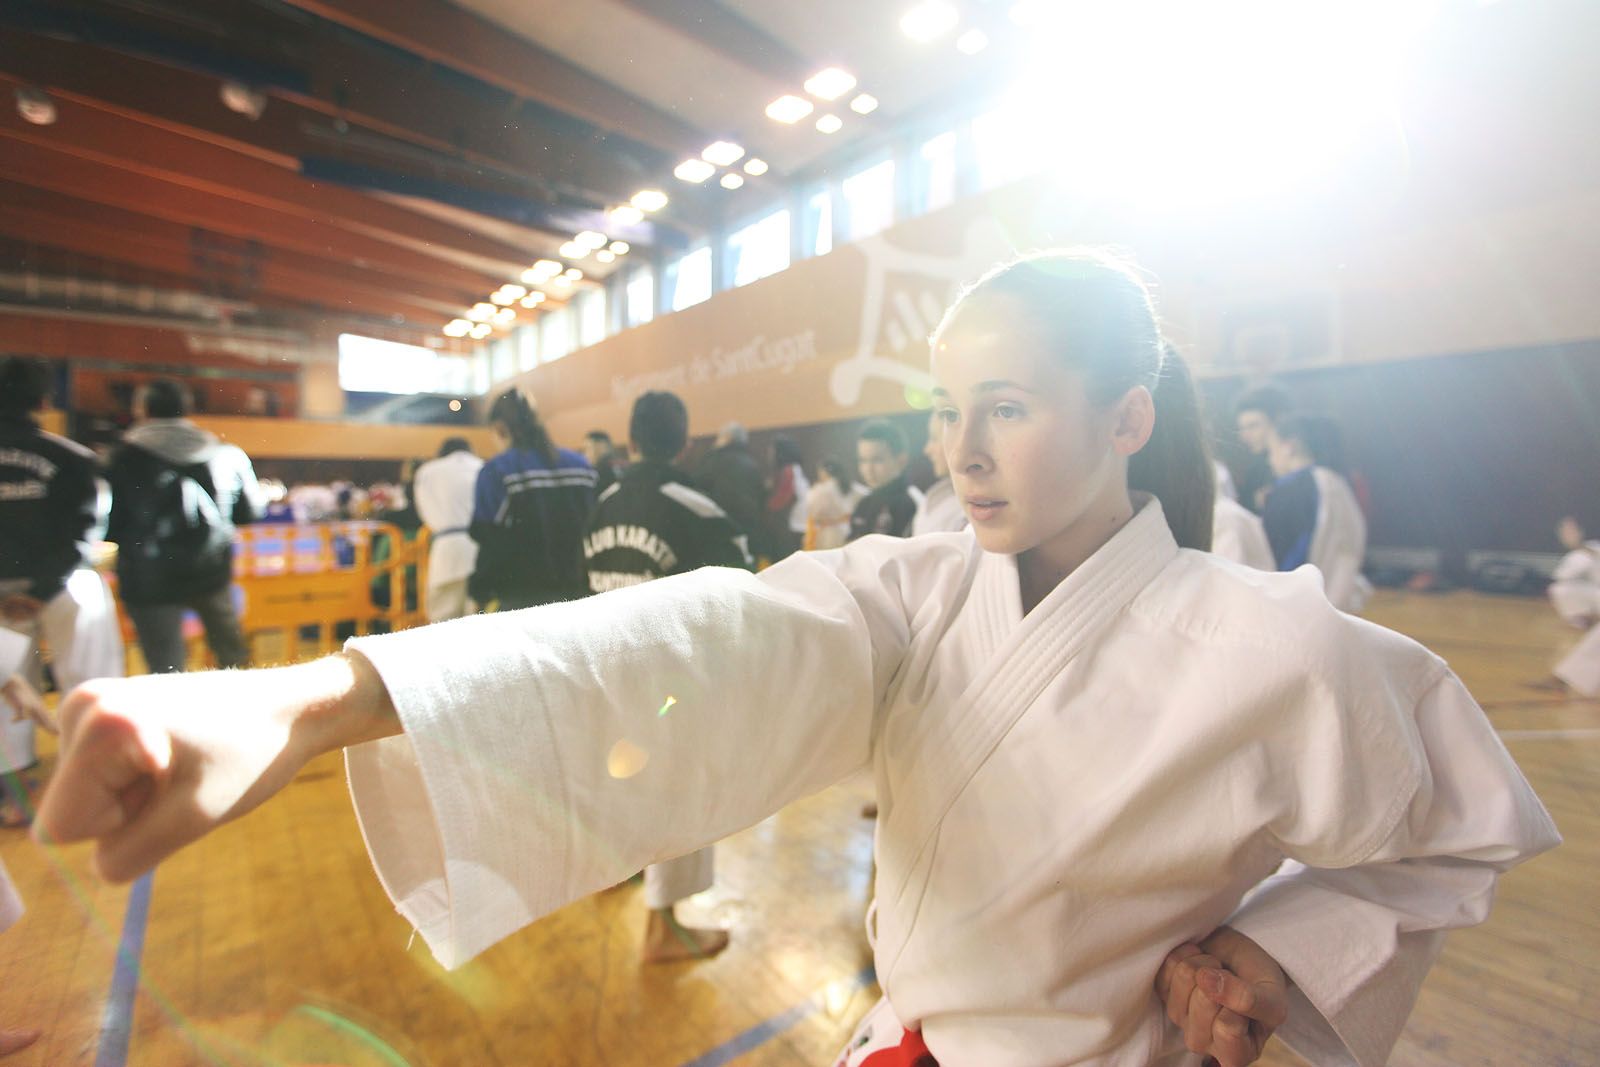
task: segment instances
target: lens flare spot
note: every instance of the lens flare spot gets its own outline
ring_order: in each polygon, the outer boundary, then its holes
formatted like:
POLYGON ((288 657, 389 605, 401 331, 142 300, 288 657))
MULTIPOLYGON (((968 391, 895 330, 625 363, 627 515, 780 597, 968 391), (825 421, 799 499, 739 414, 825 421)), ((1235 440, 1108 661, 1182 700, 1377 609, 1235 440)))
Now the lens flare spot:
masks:
POLYGON ((904 396, 907 403, 913 410, 929 410, 932 406, 932 397, 929 391, 918 386, 908 385, 904 391, 904 396))
POLYGON ((666 715, 669 709, 677 703, 675 696, 669 695, 661 707, 658 711, 658 717, 662 717, 666 715))
POLYGON ((633 777, 642 771, 649 761, 649 752, 625 738, 621 738, 613 745, 608 755, 607 768, 610 775, 614 778, 623 780, 633 777))

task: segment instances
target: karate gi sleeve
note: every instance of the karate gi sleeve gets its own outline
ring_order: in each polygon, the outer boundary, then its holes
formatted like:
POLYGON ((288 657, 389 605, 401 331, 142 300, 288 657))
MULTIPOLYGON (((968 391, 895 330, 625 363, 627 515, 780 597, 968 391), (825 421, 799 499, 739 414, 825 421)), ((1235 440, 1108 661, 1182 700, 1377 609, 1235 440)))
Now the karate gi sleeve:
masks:
POLYGON ((1394 826, 1369 855, 1342 869, 1318 869, 1291 862, 1254 891, 1229 922, 1276 958, 1293 982, 1288 1021, 1278 1035, 1308 1061, 1328 1067, 1380 1067, 1385 1064, 1448 930, 1478 924, 1486 919, 1499 874, 1560 842, 1556 827, 1494 732, 1487 719, 1454 675, 1445 672, 1415 706, 1415 740, 1421 751, 1416 783, 1394 826))
POLYGON ((445 966, 458 965, 519 928, 566 903, 624 880, 647 864, 683 855, 760 821, 790 802, 834 783, 868 762, 878 707, 907 644, 906 617, 897 592, 840 552, 794 557, 758 576, 731 569, 706 569, 578 601, 462 620, 349 643, 378 669, 398 711, 405 734, 347 750, 349 784, 370 855, 390 896, 445 966))

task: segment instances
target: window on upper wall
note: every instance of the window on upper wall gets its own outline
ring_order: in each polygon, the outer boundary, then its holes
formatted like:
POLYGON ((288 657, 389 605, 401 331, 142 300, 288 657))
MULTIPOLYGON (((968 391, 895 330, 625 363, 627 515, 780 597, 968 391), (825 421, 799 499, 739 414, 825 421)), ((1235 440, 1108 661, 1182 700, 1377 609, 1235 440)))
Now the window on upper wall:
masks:
POLYGON ((707 300, 712 294, 712 249, 708 246, 702 246, 687 253, 667 269, 666 276, 670 305, 673 311, 682 310, 707 300))
POLYGON ((800 242, 801 255, 808 257, 826 254, 832 250, 833 224, 833 195, 831 189, 825 186, 807 196, 802 210, 800 242))
POLYGON ((894 220, 895 194, 895 168, 893 159, 885 159, 846 178, 841 184, 841 205, 846 239, 852 241, 869 236, 887 228, 894 220))
POLYGON ((539 343, 542 361, 549 362, 563 357, 575 348, 573 313, 570 304, 547 313, 542 316, 539 323, 540 333, 539 343))
POLYGON ((787 209, 779 209, 751 223, 732 234, 727 241, 726 267, 727 277, 733 286, 741 286, 776 273, 789 267, 791 250, 790 213, 787 209))
POLYGON ((1042 161, 1038 126, 1030 123, 1019 108, 1003 107, 975 117, 971 123, 973 150, 976 158, 979 183, 982 189, 989 189, 1023 177, 1040 169, 1042 161))
POLYGON ((653 319, 655 306, 654 272, 648 265, 635 267, 628 280, 625 291, 625 325, 630 327, 649 322, 653 319))
POLYGON ((953 131, 948 131, 926 141, 919 147, 913 160, 912 212, 920 214, 936 210, 955 201, 957 134, 953 131))
POLYGON ((517 363, 520 371, 527 371, 536 367, 539 361, 539 328, 537 322, 518 328, 513 335, 517 343, 517 363))
POLYGON ((463 393, 455 376, 459 358, 440 355, 431 349, 358 335, 342 334, 338 336, 339 368, 338 372, 340 387, 348 391, 411 394, 428 392, 463 393))
POLYGON ((517 373, 515 343, 511 335, 495 338, 489 345, 490 371, 491 380, 497 383, 513 377, 517 373))
POLYGON ((574 300, 577 309, 578 321, 578 347, 584 347, 598 342, 606 337, 606 291, 602 288, 591 288, 580 292, 574 300))

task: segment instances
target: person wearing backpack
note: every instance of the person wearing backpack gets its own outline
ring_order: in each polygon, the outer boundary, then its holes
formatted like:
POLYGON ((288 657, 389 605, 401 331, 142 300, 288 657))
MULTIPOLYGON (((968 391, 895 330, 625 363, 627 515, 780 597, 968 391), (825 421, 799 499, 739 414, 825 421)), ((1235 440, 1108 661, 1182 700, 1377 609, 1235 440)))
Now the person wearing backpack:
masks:
POLYGON ((219 667, 247 666, 249 652, 231 596, 234 527, 260 520, 266 504, 247 455, 187 419, 192 402, 187 389, 178 381, 156 380, 143 387, 134 398, 134 425, 109 463, 112 506, 106 539, 119 545, 117 569, 121 599, 134 626, 151 673, 181 672, 187 659, 182 629, 184 611, 195 610, 201 621, 219 667))

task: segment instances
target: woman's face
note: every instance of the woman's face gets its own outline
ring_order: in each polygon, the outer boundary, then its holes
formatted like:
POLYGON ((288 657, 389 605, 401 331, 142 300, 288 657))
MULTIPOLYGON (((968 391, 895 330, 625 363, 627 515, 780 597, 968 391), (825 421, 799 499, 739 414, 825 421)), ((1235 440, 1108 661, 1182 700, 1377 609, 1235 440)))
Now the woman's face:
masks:
POLYGON ((1018 323, 1027 322, 1027 310, 1010 297, 971 298, 936 341, 932 356, 934 417, 952 480, 983 549, 1015 555, 1065 540, 1069 545, 1092 540, 1089 551, 1104 541, 1127 512, 1126 458, 1149 438, 1147 428, 1129 450, 1125 436, 1128 398, 1145 391, 1137 388, 1109 408, 1097 409, 1089 400, 1081 377, 1046 349, 1044 342, 1018 323), (1102 520, 1107 525, 1101 537, 1094 536, 1102 520))

